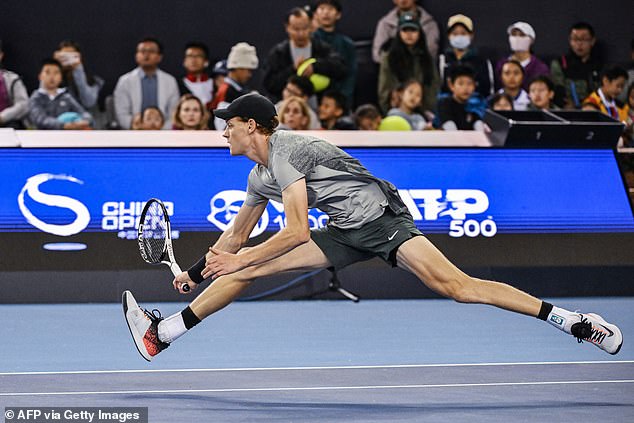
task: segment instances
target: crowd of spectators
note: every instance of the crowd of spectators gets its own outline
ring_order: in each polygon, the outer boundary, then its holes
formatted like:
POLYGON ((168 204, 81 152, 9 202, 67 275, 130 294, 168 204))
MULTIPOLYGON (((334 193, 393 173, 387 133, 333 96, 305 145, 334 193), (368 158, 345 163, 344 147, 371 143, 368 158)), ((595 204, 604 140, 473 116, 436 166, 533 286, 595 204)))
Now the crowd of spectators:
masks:
MULTIPOLYGON (((19 75, 0 66, 0 126, 21 129, 106 129, 185 130, 224 129, 224 121, 213 118, 213 109, 225 107, 237 98, 252 91, 249 84, 255 71, 261 68, 263 93, 276 103, 282 129, 291 130, 383 130, 483 130, 484 110, 527 110, 562 109, 595 110, 627 124, 626 133, 632 143, 634 112, 634 39, 631 46, 631 62, 621 66, 604 63, 594 49, 598 38, 591 23, 579 22, 571 26, 569 32, 569 50, 547 64, 536 52, 537 33, 529 23, 519 21, 507 25, 509 53, 497 60, 483 55, 475 44, 476 26, 471 18, 463 14, 451 15, 445 23, 448 47, 442 51, 440 44, 440 26, 434 17, 414 0, 393 0, 393 6, 377 23, 372 42, 371 57, 378 66, 375 104, 355 104, 355 89, 374 89, 357 86, 358 60, 354 41, 339 30, 338 23, 344 12, 341 0, 318 0, 307 6, 294 8, 285 14, 283 21, 287 36, 264 55, 246 41, 235 43, 225 59, 212 64, 208 47, 202 42, 190 42, 183 49, 182 75, 174 76, 161 69, 163 46, 158 39, 147 37, 138 41, 135 55, 136 67, 118 78, 113 93, 103 93, 104 79, 84 68, 81 45, 72 40, 62 41, 50 57, 42 60, 38 75, 39 87, 29 95, 19 75), (105 107, 97 99, 108 96, 105 107)), ((4 56, 0 39, 0 65, 4 56)))

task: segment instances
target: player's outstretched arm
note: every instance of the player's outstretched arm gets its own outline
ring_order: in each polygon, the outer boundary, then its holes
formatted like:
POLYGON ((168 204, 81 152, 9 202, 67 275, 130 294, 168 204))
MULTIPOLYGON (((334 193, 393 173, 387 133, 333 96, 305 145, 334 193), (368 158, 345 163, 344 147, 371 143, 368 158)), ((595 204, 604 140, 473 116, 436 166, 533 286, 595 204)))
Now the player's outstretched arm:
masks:
POLYGON ((253 206, 249 206, 245 204, 241 207, 236 216, 232 226, 223 232, 217 241, 199 262, 187 271, 181 272, 173 281, 174 288, 183 294, 188 292, 182 291, 182 287, 187 284, 192 288, 190 292, 196 289, 198 285, 203 279, 203 269, 207 260, 213 256, 212 248, 217 251, 237 253, 248 240, 250 234, 262 215, 266 208, 267 202, 253 206), (192 275, 201 274, 200 278, 193 278, 192 275))
POLYGON ((286 227, 263 243, 236 254, 225 252, 215 248, 210 249, 214 255, 207 260, 206 266, 202 274, 206 278, 211 276, 216 277, 236 272, 246 267, 264 263, 280 256, 302 244, 310 241, 310 230, 308 220, 308 203, 305 179, 301 178, 290 185, 281 193, 287 222, 286 227))

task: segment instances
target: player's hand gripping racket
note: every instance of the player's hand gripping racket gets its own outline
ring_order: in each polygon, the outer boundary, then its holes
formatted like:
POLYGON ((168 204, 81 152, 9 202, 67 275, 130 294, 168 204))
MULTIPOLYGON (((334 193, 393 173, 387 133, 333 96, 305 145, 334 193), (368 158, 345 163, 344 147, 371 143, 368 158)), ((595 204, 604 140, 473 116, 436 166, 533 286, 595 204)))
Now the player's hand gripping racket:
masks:
MULTIPOLYGON (((178 276, 182 271, 174 257, 169 217, 165 206, 159 199, 153 198, 146 203, 141 215, 138 227, 138 240, 141 257, 147 262, 151 264, 163 264, 168 265, 174 276, 178 276)), ((187 293, 191 287, 187 284, 183 284, 181 289, 187 293)))

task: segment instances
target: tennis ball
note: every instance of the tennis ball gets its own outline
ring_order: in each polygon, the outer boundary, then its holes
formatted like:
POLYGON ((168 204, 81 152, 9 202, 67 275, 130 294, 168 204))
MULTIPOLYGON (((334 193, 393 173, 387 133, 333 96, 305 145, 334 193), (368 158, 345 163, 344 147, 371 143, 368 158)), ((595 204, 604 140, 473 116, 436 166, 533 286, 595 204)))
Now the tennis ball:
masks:
MULTIPOLYGON (((309 78, 314 88, 315 92, 320 92, 325 90, 329 86, 330 82, 330 78, 324 75, 313 73, 309 78)), ((297 75, 301 77, 308 66, 316 62, 316 58, 309 58, 300 64, 300 65, 297 69, 297 75)))
POLYGON ((378 129, 381 131, 408 131, 412 130, 411 126, 408 121, 404 118, 400 116, 388 116, 382 119, 378 129))

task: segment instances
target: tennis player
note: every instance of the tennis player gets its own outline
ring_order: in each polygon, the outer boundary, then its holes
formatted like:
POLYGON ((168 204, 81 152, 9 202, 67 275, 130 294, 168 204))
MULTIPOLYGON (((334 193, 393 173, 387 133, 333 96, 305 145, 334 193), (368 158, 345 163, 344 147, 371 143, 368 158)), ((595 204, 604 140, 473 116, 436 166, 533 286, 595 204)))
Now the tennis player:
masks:
POLYGON ((205 318, 230 304, 255 279, 285 271, 308 270, 331 267, 340 269, 350 264, 377 256, 389 263, 411 272, 433 291, 458 302, 487 304, 540 319, 577 338, 579 342, 586 341, 611 354, 618 354, 623 341, 620 329, 597 315, 569 311, 540 300, 507 284, 470 277, 455 266, 417 229, 395 186, 372 175, 359 161, 337 147, 323 140, 287 131, 275 131, 278 124, 274 105, 260 94, 248 94, 234 101, 226 109, 216 110, 214 115, 228 122, 223 135, 228 141, 231 156, 244 155, 256 163, 248 177, 247 197, 231 226, 196 264, 173 279, 173 287, 184 294, 183 286, 187 284, 194 290, 206 277, 214 280, 185 310, 163 319, 160 314, 141 309, 129 290, 123 293, 124 314, 139 353, 148 361, 205 318), (266 208, 268 200, 282 201, 288 225, 266 241, 254 247, 241 249, 266 208), (309 230, 308 208, 318 208, 330 216, 327 227, 309 230))

